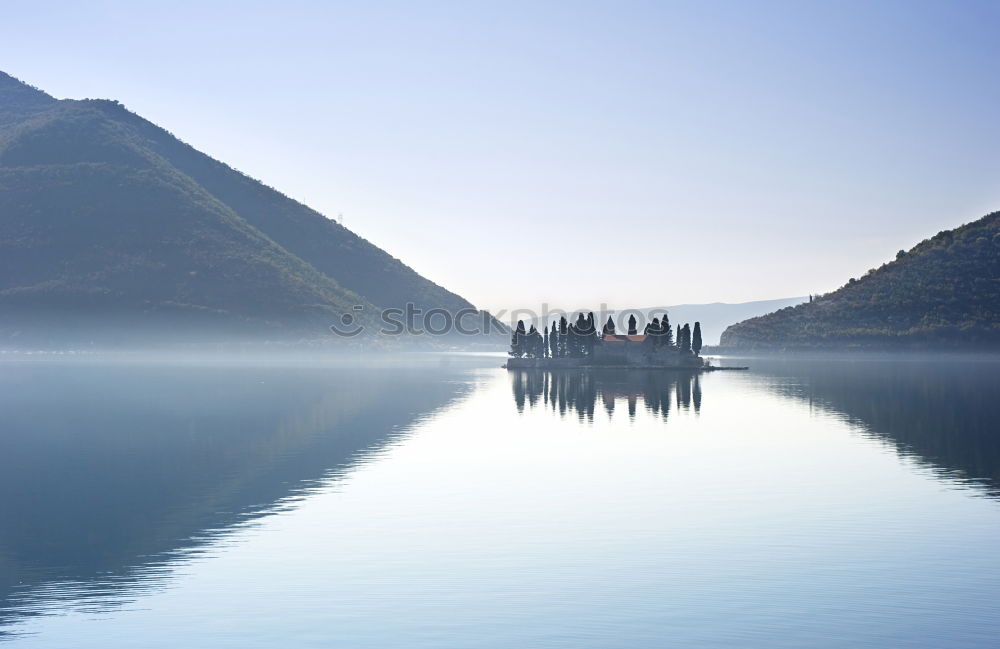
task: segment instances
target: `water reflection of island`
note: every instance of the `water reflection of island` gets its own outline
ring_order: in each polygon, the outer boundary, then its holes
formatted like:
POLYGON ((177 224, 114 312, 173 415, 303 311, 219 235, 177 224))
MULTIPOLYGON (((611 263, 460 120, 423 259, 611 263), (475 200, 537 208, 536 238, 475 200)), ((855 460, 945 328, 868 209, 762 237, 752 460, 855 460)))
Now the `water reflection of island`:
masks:
POLYGON ((513 370, 509 371, 514 401, 519 412, 523 412, 526 405, 530 408, 540 407, 551 408, 563 415, 573 410, 581 420, 592 421, 596 410, 600 407, 613 417, 616 405, 626 404, 629 417, 635 417, 640 402, 645 410, 666 419, 673 408, 690 409, 700 413, 702 398, 701 383, 698 374, 682 374, 640 369, 608 369, 604 370, 574 371, 513 370))
POLYGON ((753 359, 755 373, 767 376, 770 389, 785 396, 806 402, 812 407, 839 414, 869 434, 892 445, 900 455, 921 462, 952 483, 957 482, 985 490, 990 497, 1000 497, 1000 359, 924 358, 875 359, 863 357, 815 361, 801 360, 753 359))

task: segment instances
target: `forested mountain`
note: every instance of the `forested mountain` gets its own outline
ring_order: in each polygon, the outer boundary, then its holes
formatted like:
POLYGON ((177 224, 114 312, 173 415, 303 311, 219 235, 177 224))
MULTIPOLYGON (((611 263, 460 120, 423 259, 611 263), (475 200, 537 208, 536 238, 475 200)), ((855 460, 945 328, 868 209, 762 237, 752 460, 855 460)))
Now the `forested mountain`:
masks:
POLYGON ((895 260, 870 271, 859 279, 852 278, 841 289, 817 297, 811 302, 731 325, 722 335, 722 346, 746 349, 840 349, 847 348, 890 349, 943 349, 1000 347, 1000 212, 995 212, 953 230, 943 231, 906 251, 900 250, 895 260))
POLYGON ((451 312, 472 307, 467 301, 424 278, 397 259, 324 216, 181 142, 164 130, 109 100, 57 100, 0 72, 0 339, 69 335, 82 326, 121 336, 155 331, 165 336, 183 332, 303 337, 329 337, 327 326, 348 311, 370 324, 376 322, 378 309, 413 304, 422 309, 441 308, 451 312))

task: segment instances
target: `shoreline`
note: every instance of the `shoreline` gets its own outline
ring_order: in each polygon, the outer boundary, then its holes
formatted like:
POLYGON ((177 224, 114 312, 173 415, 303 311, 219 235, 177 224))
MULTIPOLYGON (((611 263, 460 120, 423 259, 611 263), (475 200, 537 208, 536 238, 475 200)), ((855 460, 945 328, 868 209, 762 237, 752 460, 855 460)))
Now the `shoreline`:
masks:
POLYGON ((628 370, 651 371, 665 371, 699 373, 719 371, 743 371, 750 370, 749 366, 711 366, 705 365, 699 366, 663 365, 623 365, 565 364, 555 365, 550 363, 542 364, 524 364, 516 363, 512 367, 509 360, 500 367, 509 371, 524 370, 552 371, 559 370, 628 370))

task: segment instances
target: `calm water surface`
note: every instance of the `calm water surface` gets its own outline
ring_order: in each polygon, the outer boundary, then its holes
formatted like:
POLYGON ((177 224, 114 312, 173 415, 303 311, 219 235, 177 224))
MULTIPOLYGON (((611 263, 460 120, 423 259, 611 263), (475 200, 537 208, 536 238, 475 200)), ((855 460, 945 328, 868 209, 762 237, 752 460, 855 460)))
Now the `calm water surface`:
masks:
POLYGON ((991 361, 746 361, 753 370, 692 376, 651 372, 506 373, 495 360, 450 357, 406 367, 0 362, 0 645, 15 647, 456 647, 761 647, 983 648, 1000 646, 1000 365, 991 361))

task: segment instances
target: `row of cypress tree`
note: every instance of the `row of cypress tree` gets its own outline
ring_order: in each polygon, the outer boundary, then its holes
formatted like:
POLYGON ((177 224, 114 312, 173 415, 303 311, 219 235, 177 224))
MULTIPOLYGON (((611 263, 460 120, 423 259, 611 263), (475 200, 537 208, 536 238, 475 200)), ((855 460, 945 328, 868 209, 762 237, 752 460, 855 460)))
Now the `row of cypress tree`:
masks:
MULTIPOLYGON (((584 358, 592 355, 597 339, 593 312, 585 317, 581 312, 572 324, 564 316, 540 333, 533 324, 526 330, 523 320, 519 320, 512 334, 510 355, 514 357, 543 358, 584 358)), ((644 329, 644 334, 653 338, 654 349, 675 344, 675 337, 666 313, 661 320, 655 317, 644 329)), ((702 339, 700 323, 695 321, 693 331, 689 324, 677 325, 676 344, 680 350, 699 354, 702 348, 702 339)), ((615 334, 614 318, 610 317, 603 328, 602 336, 615 334)), ((628 324, 628 335, 637 335, 636 318, 631 314, 628 324)))
POLYGON ((544 334, 538 332, 533 324, 526 332, 523 321, 519 321, 512 335, 510 356, 518 357, 543 358, 560 358, 564 357, 579 358, 591 356, 597 339, 593 312, 585 317, 581 312, 575 322, 571 323, 564 317, 552 323, 551 332, 549 327, 544 327, 544 334))

